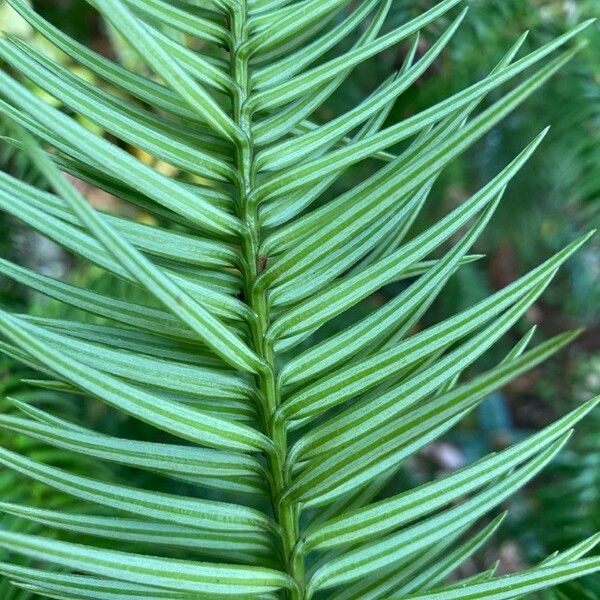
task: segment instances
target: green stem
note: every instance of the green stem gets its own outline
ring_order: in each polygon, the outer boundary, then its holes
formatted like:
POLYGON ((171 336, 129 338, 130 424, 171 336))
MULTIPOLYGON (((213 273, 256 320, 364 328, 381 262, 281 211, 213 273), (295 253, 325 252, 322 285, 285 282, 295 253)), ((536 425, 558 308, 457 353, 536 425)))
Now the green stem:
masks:
POLYGON ((282 497, 289 484, 286 473, 286 461, 288 449, 286 425, 272 418, 281 400, 276 385, 276 373, 273 352, 265 342, 269 321, 269 312, 265 290, 255 290, 255 282, 262 268, 259 254, 261 231, 256 207, 248 201, 254 186, 254 146, 252 138, 252 115, 246 110, 246 101, 250 92, 248 58, 239 52, 247 38, 247 11, 246 0, 241 0, 239 10, 231 15, 231 27, 233 42, 231 54, 231 69, 238 88, 233 105, 234 117, 245 138, 236 147, 236 163, 240 176, 237 186, 237 204, 240 216, 248 229, 242 243, 242 252, 246 299, 257 316, 251 330, 254 350, 264 359, 269 368, 256 377, 262 398, 262 420, 265 431, 274 442, 277 453, 268 460, 272 482, 271 497, 273 512, 282 530, 281 551, 287 571, 297 584, 297 589, 291 590, 289 596, 291 600, 304 600, 304 565, 295 550, 299 537, 299 511, 297 505, 288 501, 282 501, 282 497))

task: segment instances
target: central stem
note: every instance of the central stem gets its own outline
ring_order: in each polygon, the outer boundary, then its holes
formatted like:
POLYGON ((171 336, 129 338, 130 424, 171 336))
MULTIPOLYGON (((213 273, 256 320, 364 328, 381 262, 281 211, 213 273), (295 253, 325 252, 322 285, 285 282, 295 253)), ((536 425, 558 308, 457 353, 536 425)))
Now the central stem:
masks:
POLYGON ((242 260, 246 299, 256 316, 256 320, 251 326, 252 345, 256 353, 263 358, 268 368, 256 377, 261 395, 261 416, 265 433, 275 442, 276 454, 268 459, 272 482, 271 499, 274 515, 281 528, 281 550, 284 566, 297 583, 299 589, 290 591, 290 600, 302 600, 304 583, 303 563, 294 552, 299 536, 299 513, 297 505, 282 498, 288 484, 285 467, 288 448, 285 424, 272 418, 280 402, 276 384, 275 363, 272 349, 265 342, 267 329, 269 325, 269 312, 265 291, 255 290, 255 282, 265 264, 260 255, 261 230, 256 206, 248 201, 254 186, 254 147, 252 133, 252 115, 247 109, 246 101, 250 92, 249 60, 242 50, 247 39, 247 11, 246 0, 241 0, 239 9, 231 15, 231 27, 233 42, 231 53, 231 69, 237 88, 233 100, 233 116, 243 134, 243 139, 236 147, 236 163, 239 179, 236 183, 236 199, 239 215, 248 228, 242 243, 242 260))

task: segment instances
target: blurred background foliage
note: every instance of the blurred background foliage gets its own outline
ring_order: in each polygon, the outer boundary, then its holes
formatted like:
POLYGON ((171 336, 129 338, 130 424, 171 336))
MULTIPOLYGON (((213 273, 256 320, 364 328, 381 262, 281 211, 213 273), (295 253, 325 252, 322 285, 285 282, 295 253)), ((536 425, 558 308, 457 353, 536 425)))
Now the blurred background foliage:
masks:
MULTIPOLYGON (((440 217, 488 181, 546 125, 553 126, 542 147, 511 185, 496 216, 475 249, 486 258, 462 267, 428 312, 423 327, 473 303, 518 277, 585 231, 600 226, 600 25, 588 28, 587 43, 572 62, 540 92, 447 169, 436 184, 414 230, 440 217)), ((483 368, 506 353, 534 324, 537 337, 544 338, 571 327, 585 327, 585 331, 567 352, 488 399, 481 409, 443 442, 434 446, 410 463, 388 486, 398 489, 441 474, 511 444, 600 390, 600 238, 599 234, 569 262, 520 326, 474 368, 483 368)), ((600 529, 600 416, 598 412, 581 425, 568 449, 543 476, 511 502, 508 523, 499 534, 496 547, 471 567, 480 569, 491 564, 499 552, 503 571, 515 570, 600 529)), ((397 103, 387 120, 394 123, 454 93, 485 76, 522 32, 528 29, 527 50, 533 49, 589 17, 600 17, 600 0, 469 0, 470 13, 451 44, 431 69, 397 103)), ((47 274, 129 296, 132 290, 90 268, 0 214, 0 254, 47 274)), ((137 70, 139 64, 82 0, 35 0, 31 2, 41 14, 90 47, 137 70)), ((33 373, 4 354, 0 358, 0 395, 55 403, 63 410, 106 431, 116 432, 129 425, 115 419, 109 408, 70 401, 68 395, 22 387, 21 381, 33 373)), ((401 66, 411 43, 404 44, 358 68, 316 118, 329 118, 351 106, 401 66)), ((25 312, 65 317, 69 310, 56 301, 29 295, 2 279, 0 283, 0 303, 25 312)), ((0 166, 30 181, 39 178, 10 142, 10 124, 0 120, 0 166)), ((0 27, 32 40, 55 57, 57 52, 32 34, 29 28, 0 0, 0 27)), ((600 598, 600 582, 597 578, 547 594, 547 600, 600 598)), ((394 0, 391 18, 397 24, 437 3, 433 0, 394 0)), ((77 181, 95 207, 131 211, 106 192, 77 181)), ((422 55, 447 24, 442 19, 420 37, 418 51, 422 55)), ((23 482, 5 473, 0 474, 0 495, 5 499, 9 489, 17 495, 23 482)), ((24 439, 0 440, 34 453, 43 451, 35 445, 27 448, 24 439)), ((389 289, 368 300, 372 303, 384 303, 389 289)), ((61 59, 88 81, 93 76, 61 59)), ((356 168, 358 172, 377 167, 368 162, 356 168)), ((343 189, 339 183, 328 192, 334 196, 343 189)), ((1 598, 9 598, 10 592, 0 586, 1 598)), ((154 167, 169 172, 170 165, 158 164, 154 167)), ((0 410, 11 410, 10 403, 4 401, 0 410)), ((45 460, 60 461, 59 452, 45 460)), ((148 160, 136 149, 131 149, 142 160, 148 160)), ((343 186, 354 184, 350 175, 343 186)), ((41 488, 35 497, 44 500, 41 488)), ((500 89, 488 102, 500 96, 500 89)), ((140 212, 140 221, 149 217, 140 212)))

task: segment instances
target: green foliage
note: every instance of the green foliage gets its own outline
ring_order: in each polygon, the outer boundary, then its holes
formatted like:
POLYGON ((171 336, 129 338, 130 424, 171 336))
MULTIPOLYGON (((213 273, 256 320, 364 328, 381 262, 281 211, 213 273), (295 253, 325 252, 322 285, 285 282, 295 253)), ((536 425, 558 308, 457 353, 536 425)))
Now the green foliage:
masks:
MULTIPOLYGON (((491 254, 490 259, 472 263, 461 269, 425 318, 428 324, 475 301, 561 247, 569 240, 598 224, 599 181, 600 103, 598 80, 600 69, 600 29, 595 25, 586 37, 586 46, 545 88, 472 148, 443 175, 424 210, 421 223, 429 221, 486 179, 531 137, 541 121, 554 124, 543 147, 513 181, 510 195, 504 200, 477 249, 491 254)), ((599 241, 597 237, 564 266, 531 316, 539 325, 538 331, 543 337, 571 323, 587 326, 586 333, 571 350, 537 371, 527 388, 515 386, 484 405, 480 413, 484 420, 470 419, 450 440, 471 458, 478 458, 492 446, 513 440, 573 406, 599 388, 594 373, 598 372, 599 241), (582 395, 579 382, 584 371, 594 383, 582 395), (502 422, 485 422, 496 413, 502 422)), ((542 477, 543 483, 531 486, 515 499, 510 517, 502 530, 502 539, 509 543, 518 540, 519 555, 526 561, 533 561, 555 549, 566 547, 597 529, 599 467, 596 457, 597 419, 587 419, 577 431, 567 452, 542 477), (554 524, 550 527, 538 517, 543 514, 554 524)), ((455 36, 435 77, 424 78, 415 92, 400 99, 390 118, 411 113, 457 90, 485 73, 478 49, 483 46, 491 57, 500 56, 509 39, 526 26, 530 31, 526 44, 531 49, 562 33, 579 20, 600 15, 600 5, 596 2, 528 1, 499 3, 488 0, 473 0, 468 19, 455 36)), ((484 368, 506 351, 499 345, 490 356, 475 366, 475 370, 484 368)), ((397 3, 398 12, 415 9, 407 4, 397 3)), ((598 590, 599 578, 585 580, 598 590)), ((579 587, 569 597, 582 598, 579 587)), ((435 39, 429 36, 424 47, 435 39)))
MULTIPOLYGON (((425 219, 431 218, 452 202, 452 198, 484 182, 536 132, 540 122, 552 122, 552 129, 542 149, 515 179, 510 196, 504 201, 480 248, 496 252, 491 258, 492 265, 502 261, 515 263, 516 270, 530 268, 549 253, 555 252, 571 239, 598 225, 598 204, 600 197, 600 173, 598 161, 600 134, 600 101, 598 79, 600 68, 600 28, 593 26, 586 37, 586 47, 546 86, 544 94, 536 94, 514 114, 499 125, 443 174, 426 211, 425 219)), ((531 30, 525 44, 530 50, 563 33, 580 20, 600 16, 600 5, 593 1, 567 2, 548 0, 542 3, 533 0, 496 2, 492 0, 471 0, 469 18, 457 33, 435 77, 425 78, 412 95, 401 97, 392 114, 393 118, 422 108, 468 85, 474 78, 484 76, 486 67, 478 49, 485 46, 487 56, 500 57, 508 43, 524 28, 531 30)), ((555 316, 576 314, 580 323, 591 326, 597 323, 597 307, 600 302, 596 281, 598 277, 597 257, 600 249, 597 238, 570 261, 545 296, 544 302, 555 316)), ((461 271, 462 291, 485 267, 479 263, 461 271)), ((410 17, 416 8, 400 1, 397 5, 398 19, 410 17)), ((446 299, 444 309, 456 309, 456 304, 446 299)), ((426 1, 424 7, 435 3, 426 1)))
POLYGON ((487 517, 552 461, 570 438, 572 427, 599 402, 590 399, 538 433, 441 479, 389 494, 382 491, 401 465, 472 412, 491 392, 538 365, 569 343, 578 332, 567 332, 531 348, 529 334, 498 364, 470 379, 461 374, 507 333, 537 300, 559 269, 591 236, 582 235, 507 287, 420 332, 415 328, 451 277, 478 256, 468 254, 495 212, 509 184, 543 141, 545 130, 516 152, 479 190, 431 226, 412 229, 442 171, 498 125, 570 60, 578 48, 565 49, 589 23, 581 24, 526 53, 517 38, 488 74, 417 113, 385 126, 393 106, 438 59, 466 16, 453 14, 460 0, 445 0, 397 25, 391 1, 368 0, 348 13, 349 0, 179 0, 88 0, 144 66, 136 73, 84 46, 19 0, 7 0, 37 32, 104 83, 96 87, 27 42, 9 34, 0 39, 0 56, 11 69, 0 72, 0 111, 14 131, 15 143, 51 191, 8 174, 0 175, 0 208, 119 281, 103 290, 60 281, 2 259, 0 273, 77 310, 68 319, 0 312, 1 350, 34 371, 27 379, 35 396, 8 400, 0 425, 6 436, 58 451, 59 461, 38 456, 19 444, 3 444, 0 459, 10 477, 52 490, 47 500, 3 494, 0 509, 15 526, 0 527, 0 547, 8 553, 0 566, 6 598, 258 598, 483 598, 497 600, 526 596, 600 570, 600 558, 584 558, 600 540, 594 534, 522 573, 498 578, 494 567, 458 583, 447 578, 493 535, 504 517, 487 517), (356 68, 400 43, 411 43, 403 66, 360 101, 321 122, 311 119, 356 68), (154 226, 94 209, 62 172, 72 174, 146 212, 154 226), (399 280, 405 287, 383 306, 369 308, 366 299, 399 280), (377 165, 352 186, 340 183, 348 169, 365 165, 377 165), (425 54, 417 56, 418 37, 446 22, 425 54), (170 167, 168 175, 122 148, 132 146, 170 167), (72 406, 94 406, 102 402, 102 417, 80 420, 72 406), (22 80, 33 82, 66 111, 35 95, 22 80))

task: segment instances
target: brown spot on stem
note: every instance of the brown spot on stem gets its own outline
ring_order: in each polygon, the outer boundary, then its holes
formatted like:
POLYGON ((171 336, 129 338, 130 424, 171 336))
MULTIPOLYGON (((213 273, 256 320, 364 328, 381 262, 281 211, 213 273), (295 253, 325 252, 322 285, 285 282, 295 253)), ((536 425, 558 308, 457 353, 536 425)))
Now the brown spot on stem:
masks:
POLYGON ((259 255, 257 263, 258 271, 260 273, 264 271, 267 265, 268 259, 269 258, 265 255, 259 255))

